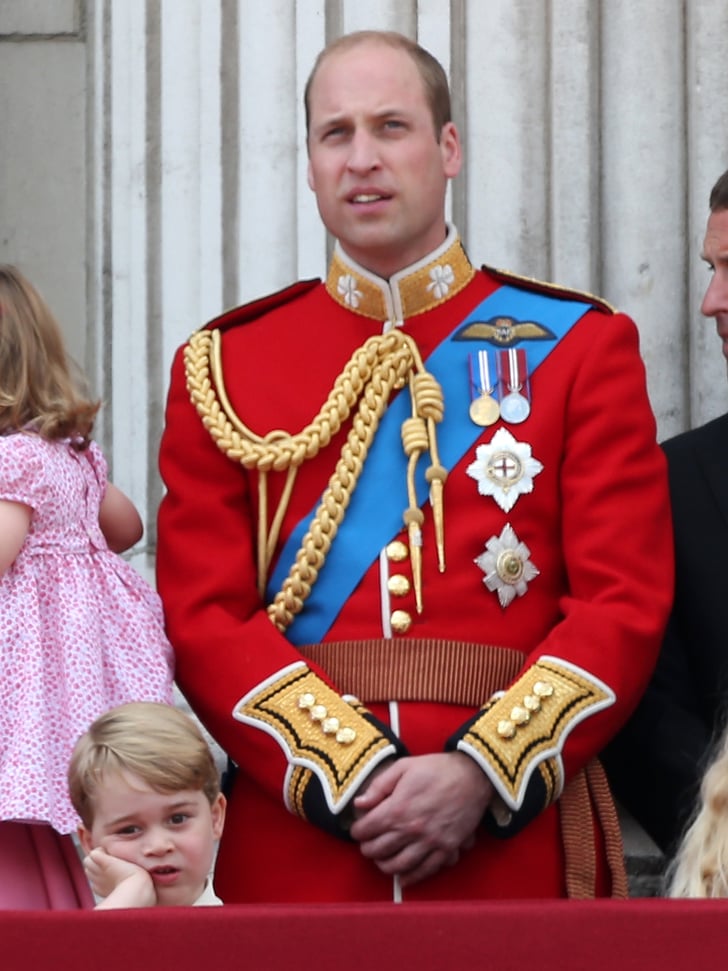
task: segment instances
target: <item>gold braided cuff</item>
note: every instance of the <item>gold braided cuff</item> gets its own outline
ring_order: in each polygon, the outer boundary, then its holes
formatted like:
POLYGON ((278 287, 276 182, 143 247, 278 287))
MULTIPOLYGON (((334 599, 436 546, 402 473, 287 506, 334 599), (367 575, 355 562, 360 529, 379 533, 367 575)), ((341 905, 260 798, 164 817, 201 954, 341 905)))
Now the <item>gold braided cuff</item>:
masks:
POLYGON ((515 812, 522 807, 531 778, 536 771, 545 796, 544 808, 559 797, 565 784, 561 752, 569 734, 581 721, 614 704, 616 696, 608 686, 581 668, 555 657, 543 656, 505 692, 480 713, 463 734, 456 747, 474 758, 489 777, 506 806, 515 812))
POLYGON ((266 732, 280 745, 290 762, 283 794, 289 811, 304 818, 304 795, 314 776, 320 784, 329 811, 336 815, 342 811, 371 771, 385 759, 396 754, 396 746, 362 713, 366 711, 354 700, 350 702, 340 696, 302 662, 296 662, 256 687, 236 704, 232 714, 235 719, 266 732))

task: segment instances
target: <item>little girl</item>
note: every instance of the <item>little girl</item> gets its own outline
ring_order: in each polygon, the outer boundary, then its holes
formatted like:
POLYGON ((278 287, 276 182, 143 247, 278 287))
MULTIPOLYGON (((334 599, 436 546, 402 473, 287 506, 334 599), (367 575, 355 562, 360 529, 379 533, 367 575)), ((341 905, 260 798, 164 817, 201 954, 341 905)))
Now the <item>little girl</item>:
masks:
POLYGON ((142 523, 130 499, 108 482, 105 458, 90 437, 98 404, 88 399, 74 382, 58 325, 36 290, 15 268, 0 264, 0 909, 64 909, 94 906, 72 836, 79 822, 66 790, 66 769, 75 742, 99 714, 122 703, 139 700, 172 703, 172 651, 164 633, 161 601, 134 568, 117 555, 141 539, 142 523))

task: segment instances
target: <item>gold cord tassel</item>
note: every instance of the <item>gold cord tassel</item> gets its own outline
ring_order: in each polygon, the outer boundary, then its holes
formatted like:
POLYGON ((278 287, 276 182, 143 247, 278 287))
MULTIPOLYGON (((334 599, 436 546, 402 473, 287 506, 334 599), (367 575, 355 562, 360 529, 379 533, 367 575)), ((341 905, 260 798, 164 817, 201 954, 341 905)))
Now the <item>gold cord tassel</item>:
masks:
POLYGON ((317 579, 357 483, 369 449, 393 391, 402 388, 409 378, 413 416, 402 424, 402 440, 408 460, 407 481, 409 505, 403 516, 408 531, 417 611, 422 613, 422 513, 417 504, 414 476, 418 460, 428 450, 433 462, 427 471, 440 570, 445 570, 443 488, 447 474, 438 457, 435 425, 442 420, 444 408, 441 389, 433 377, 425 371, 416 343, 399 329, 374 336, 354 352, 315 419, 297 434, 275 429, 262 436, 249 429, 233 410, 224 387, 219 331, 201 330, 192 335, 185 351, 187 385, 192 402, 216 444, 232 460, 259 473, 258 590, 265 591, 268 572, 299 467, 326 446, 346 420, 353 415, 351 427, 334 472, 286 580, 267 609, 270 619, 283 633, 303 606, 317 579), (286 483, 269 527, 267 494, 268 472, 287 472, 286 483))
POLYGON ((425 421, 421 418, 413 416, 402 424, 401 433, 404 451, 408 457, 407 486, 409 506, 402 516, 408 532, 416 606, 417 612, 422 614, 423 606, 422 581, 422 535, 421 528, 424 518, 417 502, 415 479, 416 466, 420 456, 428 448, 428 439, 425 421))
POLYGON ((426 479, 430 485, 430 500, 433 511, 439 570, 442 574, 445 570, 443 491, 448 472, 441 464, 438 451, 435 425, 442 421, 444 414, 444 402, 441 388, 435 378, 429 372, 423 371, 413 376, 411 385, 414 401, 413 407, 416 413, 423 416, 427 423, 428 446, 431 459, 431 464, 426 473, 426 479))

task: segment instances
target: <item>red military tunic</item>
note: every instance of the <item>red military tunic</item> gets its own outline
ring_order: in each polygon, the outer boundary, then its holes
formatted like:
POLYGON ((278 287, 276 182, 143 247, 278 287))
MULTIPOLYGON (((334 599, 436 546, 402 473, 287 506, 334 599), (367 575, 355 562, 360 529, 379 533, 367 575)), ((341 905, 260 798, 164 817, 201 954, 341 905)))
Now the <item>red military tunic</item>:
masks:
MULTIPOLYGON (((347 839, 345 820, 358 787, 385 758, 458 749, 476 760, 498 792, 470 850, 453 867, 404 892, 407 900, 582 895, 620 890, 614 841, 615 820, 593 760, 636 705, 654 665, 672 593, 672 541, 665 469, 646 392, 636 328, 631 320, 594 301, 530 376, 531 413, 524 422, 484 426, 449 470, 443 493, 445 571, 439 570, 433 508, 425 501, 421 519, 421 613, 417 609, 413 534, 404 526, 387 537, 315 643, 301 643, 277 628, 260 593, 295 525, 317 507, 343 454, 366 468, 367 453, 352 455, 348 398, 361 398, 349 379, 330 391, 358 348, 394 324, 413 340, 424 361, 505 278, 489 270, 474 271, 452 230, 445 244, 428 258, 385 282, 352 263, 338 247, 326 283, 303 284, 214 320, 175 360, 160 459, 166 490, 159 516, 158 581, 177 658, 178 682, 198 715, 238 766, 217 864, 216 887, 225 902, 399 900, 399 888, 347 839), (287 479, 286 462, 298 468, 269 557, 260 555, 287 479), (271 454, 253 467, 249 452, 271 454), (313 421, 329 397, 322 421, 313 421)), ((362 538, 346 534, 346 511, 330 546, 352 558, 362 538)), ((407 461, 395 457, 377 473, 399 483, 407 461)), ((468 382, 467 352, 487 346, 483 340, 462 344, 462 382, 468 382)), ((507 278, 510 287, 548 291, 544 285, 507 278)), ((312 596, 293 610, 314 611, 312 596)), ((324 583, 326 557, 315 567, 324 583)))

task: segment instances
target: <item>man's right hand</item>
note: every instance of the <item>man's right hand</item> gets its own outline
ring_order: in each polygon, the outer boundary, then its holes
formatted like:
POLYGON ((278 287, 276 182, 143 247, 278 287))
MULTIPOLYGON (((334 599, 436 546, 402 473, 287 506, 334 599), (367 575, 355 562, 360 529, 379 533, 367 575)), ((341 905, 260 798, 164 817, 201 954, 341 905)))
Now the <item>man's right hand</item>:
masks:
POLYGON ((412 885, 432 876, 444 867, 454 865, 462 853, 473 845, 475 832, 493 796, 494 790, 488 778, 471 758, 463 753, 450 752, 399 759, 372 777, 364 792, 353 800, 356 818, 350 829, 351 836, 359 842, 362 854, 373 860, 383 873, 399 876, 402 886, 412 885))

